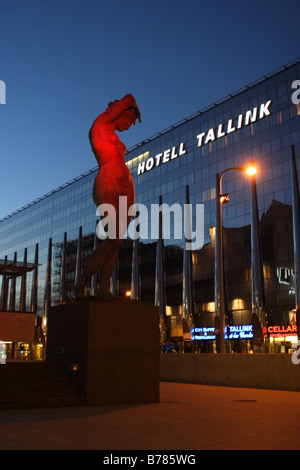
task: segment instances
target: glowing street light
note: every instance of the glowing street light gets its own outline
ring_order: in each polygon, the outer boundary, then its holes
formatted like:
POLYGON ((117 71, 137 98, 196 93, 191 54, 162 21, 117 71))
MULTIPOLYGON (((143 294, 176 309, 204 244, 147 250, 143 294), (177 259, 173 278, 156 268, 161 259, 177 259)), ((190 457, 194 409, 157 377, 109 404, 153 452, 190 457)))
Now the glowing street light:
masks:
POLYGON ((250 176, 256 175, 257 170, 253 164, 248 167, 235 167, 224 170, 221 175, 217 174, 216 177, 216 226, 215 249, 215 308, 219 315, 219 323, 218 327, 219 331, 220 343, 219 349, 221 354, 225 352, 225 341, 224 337, 225 319, 225 303, 224 280, 224 255, 223 251, 222 220, 222 205, 229 202, 229 194, 222 194, 222 179, 225 173, 229 171, 236 170, 243 172, 250 176))
POLYGON ((245 171, 248 175, 252 175, 256 174, 257 170, 254 166, 251 166, 247 168, 246 167, 245 171))
POLYGON ((232 170, 236 170, 245 173, 250 176, 254 176, 257 172, 257 171, 256 167, 252 164, 251 166, 247 167, 235 167, 224 170, 219 178, 219 199, 221 204, 228 203, 229 201, 229 195, 228 193, 224 194, 222 194, 222 189, 221 191, 222 185, 222 179, 225 173, 232 170))

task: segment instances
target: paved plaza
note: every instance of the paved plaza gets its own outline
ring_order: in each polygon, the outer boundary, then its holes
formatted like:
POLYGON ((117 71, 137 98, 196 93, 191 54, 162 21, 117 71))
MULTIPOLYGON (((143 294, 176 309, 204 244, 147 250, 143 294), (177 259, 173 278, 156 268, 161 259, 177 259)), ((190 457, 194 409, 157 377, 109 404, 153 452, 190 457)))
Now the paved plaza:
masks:
POLYGON ((0 450, 168 450, 289 450, 300 450, 300 392, 223 387, 161 382, 160 387, 160 403, 87 407, 83 406, 56 408, 0 411, 0 450))

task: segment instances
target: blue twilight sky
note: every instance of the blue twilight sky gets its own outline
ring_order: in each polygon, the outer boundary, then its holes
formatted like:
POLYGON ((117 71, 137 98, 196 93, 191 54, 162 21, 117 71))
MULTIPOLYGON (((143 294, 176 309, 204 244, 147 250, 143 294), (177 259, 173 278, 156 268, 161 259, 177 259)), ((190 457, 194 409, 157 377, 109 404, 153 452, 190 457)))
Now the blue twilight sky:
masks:
POLYGON ((300 11, 300 0, 92 0, 0 0, 0 79, 6 83, 6 105, 0 105, 0 154, 1 158, 0 213, 1 218, 95 166, 96 162, 89 146, 88 132, 94 118, 106 108, 108 102, 131 92, 135 97, 142 113, 142 124, 137 123, 128 133, 123 133, 121 139, 129 148, 219 99, 299 57, 300 31, 299 25, 300 11))

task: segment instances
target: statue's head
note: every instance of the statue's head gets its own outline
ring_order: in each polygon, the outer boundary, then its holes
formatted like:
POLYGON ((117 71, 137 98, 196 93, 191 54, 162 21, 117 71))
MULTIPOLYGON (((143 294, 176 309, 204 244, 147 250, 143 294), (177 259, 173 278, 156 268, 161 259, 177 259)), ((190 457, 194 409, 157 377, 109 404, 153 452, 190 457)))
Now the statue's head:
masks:
MULTIPOLYGON (((121 114, 116 120, 117 128, 119 131, 128 130, 131 126, 136 124, 135 123, 136 119, 138 118, 141 123, 140 117, 135 107, 130 107, 121 114)), ((119 101, 120 100, 116 100, 113 102, 108 103, 108 107, 112 106, 115 103, 119 101)))

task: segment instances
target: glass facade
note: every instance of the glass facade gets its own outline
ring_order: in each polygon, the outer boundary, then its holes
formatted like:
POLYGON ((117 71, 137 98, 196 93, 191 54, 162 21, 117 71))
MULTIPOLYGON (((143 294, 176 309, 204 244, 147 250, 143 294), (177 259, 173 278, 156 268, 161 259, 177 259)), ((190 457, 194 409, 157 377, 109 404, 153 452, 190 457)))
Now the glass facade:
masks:
MULTIPOLYGON (((300 162, 300 105, 292 102, 292 83, 300 78, 300 65, 299 61, 282 68, 137 145, 126 152, 126 161, 134 179, 137 203, 145 205, 150 215, 152 204, 158 204, 161 195, 163 204, 184 206, 187 186, 192 210, 192 230, 200 220, 205 224, 198 242, 189 253, 191 262, 189 280, 192 303, 188 325, 193 329, 195 341, 189 344, 193 350, 213 351, 213 341, 205 341, 204 336, 213 336, 215 304, 215 256, 216 202, 217 195, 216 176, 231 168, 222 177, 222 194, 229 194, 229 203, 222 205, 224 260, 225 321, 228 335, 231 327, 250 324, 252 311, 251 254, 251 184, 248 176, 234 169, 246 166, 253 161, 257 169, 256 188, 259 225, 259 243, 262 261, 264 301, 268 325, 289 325, 295 304, 295 279, 290 152, 294 145, 299 182, 300 162), (205 211, 197 220, 196 205, 205 211)), ((18 260, 22 261, 26 247, 28 261, 33 262, 38 243, 38 314, 43 316, 49 239, 52 243, 51 304, 59 303, 59 296, 64 234, 67 233, 66 299, 73 299, 79 227, 82 227, 82 266, 94 247, 95 240, 96 210, 92 198, 92 189, 97 169, 94 169, 0 220, 0 258, 14 259, 15 252, 18 260)), ((168 328, 167 340, 185 339, 185 329, 180 320, 184 311, 183 292, 185 288, 184 259, 186 263, 182 225, 175 223, 176 213, 163 218, 163 228, 165 235, 170 229, 170 237, 164 240, 163 258, 164 282, 163 288, 165 308, 164 315, 168 328)), ((153 304, 155 299, 158 217, 148 222, 148 231, 141 233, 139 253, 140 298, 153 304)), ((126 239, 121 249, 116 274, 118 295, 122 295, 131 288, 132 256, 132 240, 126 239)), ((28 274, 26 304, 30 306, 32 274, 28 274)), ((250 349, 246 339, 242 346, 232 343, 231 347, 250 349)), ((17 282, 16 293, 17 309, 20 286, 17 282)))

